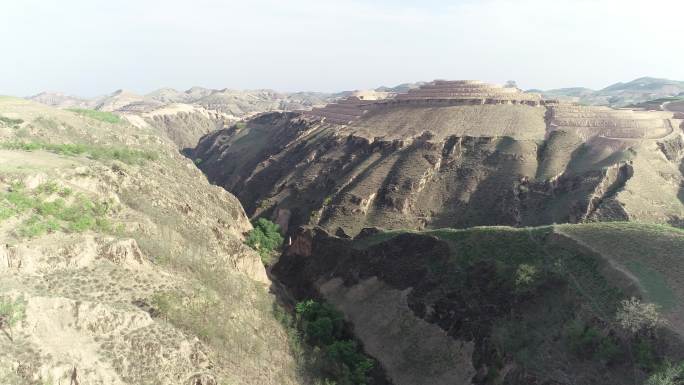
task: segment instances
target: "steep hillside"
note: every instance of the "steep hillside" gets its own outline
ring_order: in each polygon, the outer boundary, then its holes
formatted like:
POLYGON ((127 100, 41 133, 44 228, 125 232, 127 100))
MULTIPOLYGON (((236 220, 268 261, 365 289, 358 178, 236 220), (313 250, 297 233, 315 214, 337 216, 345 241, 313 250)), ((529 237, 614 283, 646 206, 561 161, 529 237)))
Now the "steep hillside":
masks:
POLYGON ((352 98, 304 113, 267 113, 248 121, 245 127, 235 126, 206 135, 192 154, 212 182, 226 188, 239 198, 250 216, 269 216, 287 230, 303 224, 317 224, 334 233, 357 234, 363 227, 408 228, 471 227, 481 225, 532 226, 555 223, 626 220, 679 224, 684 216, 683 162, 684 142, 681 121, 668 112, 616 110, 605 107, 585 107, 544 100, 537 95, 520 92, 513 88, 492 87, 478 82, 450 82, 438 81, 389 99, 369 101, 352 98))
POLYGON ((177 153, 176 146, 153 127, 139 128, 104 112, 96 114, 61 110, 16 98, 0 97, 0 384, 194 384, 297 384, 309 382, 301 376, 285 330, 273 315, 274 299, 267 293, 270 284, 258 255, 243 244, 242 234, 252 228, 237 199, 219 187, 211 186, 191 162, 177 153))
POLYGON ((319 228, 299 230, 273 271, 299 299, 314 298, 326 301, 342 311, 367 351, 381 363, 394 385, 433 384, 582 384, 641 384, 667 361, 680 362, 684 356, 684 307, 681 303, 684 232, 670 227, 625 223, 602 223, 517 229, 502 227, 485 227, 462 230, 443 229, 421 232, 365 230, 355 239, 335 238, 319 228))
POLYGON ((202 136, 219 129, 229 126, 237 120, 234 116, 221 113, 190 104, 175 103, 144 112, 123 113, 119 114, 132 124, 142 128, 155 129, 166 136, 181 150, 193 147, 202 136))

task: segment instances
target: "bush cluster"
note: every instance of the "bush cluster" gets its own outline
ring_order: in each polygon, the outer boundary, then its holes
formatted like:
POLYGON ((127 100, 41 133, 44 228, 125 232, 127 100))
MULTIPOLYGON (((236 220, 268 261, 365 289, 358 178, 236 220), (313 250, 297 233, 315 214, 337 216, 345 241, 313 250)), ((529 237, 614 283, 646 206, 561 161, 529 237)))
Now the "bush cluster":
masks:
POLYGON ((307 300, 297 304, 295 308, 298 326, 307 342, 316 348, 321 349, 323 355, 322 370, 327 378, 327 382, 342 385, 364 385, 368 383, 368 373, 374 366, 374 361, 362 353, 357 343, 353 340, 344 338, 344 321, 341 313, 329 305, 312 300, 307 300))
POLYGON ((66 110, 68 110, 89 118, 109 123, 116 124, 121 122, 121 118, 118 116, 110 112, 87 109, 71 108, 66 110))
POLYGON ((667 361, 656 372, 649 377, 645 383, 645 385, 680 385, 684 383, 684 361, 677 364, 667 361))
POLYGON ((284 240, 283 236, 280 233, 280 227, 276 224, 264 218, 260 218, 253 224, 253 228, 248 234, 245 243, 259 253, 264 264, 268 266, 271 262, 273 253, 281 247, 284 240))
POLYGON ((49 232, 62 231, 77 233, 92 230, 103 232, 113 231, 114 227, 107 217, 113 205, 106 201, 95 201, 79 194, 68 199, 73 194, 69 188, 60 188, 55 182, 45 182, 32 191, 27 190, 19 184, 15 184, 7 192, 0 192, 0 221, 5 220, 19 214, 30 213, 29 217, 18 226, 16 231, 17 235, 27 238, 37 237, 49 232), (59 197, 53 200, 47 198, 56 193, 59 197))
POLYGON ((567 344, 570 351, 581 357, 588 357, 608 363, 617 361, 624 357, 618 341, 614 336, 602 334, 600 330, 578 319, 569 322, 565 327, 564 336, 567 344))
POLYGON ((23 298, 13 299, 4 297, 0 297, 0 328, 11 340, 11 328, 18 322, 25 318, 26 308, 26 304, 23 298))
POLYGON ((8 126, 16 126, 23 123, 24 121, 21 119, 14 119, 6 117, 0 116, 0 123, 1 123, 8 126))

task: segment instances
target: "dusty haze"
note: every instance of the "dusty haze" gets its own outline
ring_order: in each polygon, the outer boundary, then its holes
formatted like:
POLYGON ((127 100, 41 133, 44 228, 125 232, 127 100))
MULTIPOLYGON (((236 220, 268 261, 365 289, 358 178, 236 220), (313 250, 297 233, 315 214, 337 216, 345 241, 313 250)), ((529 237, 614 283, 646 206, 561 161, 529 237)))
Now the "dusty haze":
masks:
POLYGON ((1 74, 0 93, 25 96, 46 90, 59 91, 90 97, 124 87, 140 93, 163 87, 187 88, 196 85, 221 88, 333 91, 436 79, 478 79, 498 83, 514 78, 522 88, 550 88, 580 86, 600 88, 618 81, 645 76, 684 79, 683 52, 679 47, 684 28, 680 18, 684 5, 674 0, 651 0, 647 9, 641 1, 608 0, 590 1, 493 0, 479 1, 372 1, 270 0, 236 1, 201 0, 190 2, 177 0, 113 1, 72 0, 56 1, 27 0, 19 2, 4 2, 0 14, 1 74))

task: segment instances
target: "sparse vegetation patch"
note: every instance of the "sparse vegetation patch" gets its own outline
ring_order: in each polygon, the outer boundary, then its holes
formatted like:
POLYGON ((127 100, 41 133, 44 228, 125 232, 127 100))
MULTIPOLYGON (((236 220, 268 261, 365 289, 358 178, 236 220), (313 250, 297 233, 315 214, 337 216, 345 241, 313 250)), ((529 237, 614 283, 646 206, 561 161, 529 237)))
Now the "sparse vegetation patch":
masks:
POLYGON ((101 146, 86 144, 77 144, 73 143, 57 144, 34 141, 30 142, 26 141, 15 141, 11 142, 0 142, 0 149, 30 151, 43 150, 67 156, 86 156, 91 159, 98 160, 117 160, 129 164, 141 164, 147 161, 153 161, 158 158, 158 154, 152 151, 132 149, 126 147, 110 146, 101 146))
MULTIPOLYGON (((263 364, 271 359, 272 349, 267 342, 281 333, 274 319, 270 327, 258 326, 266 320, 260 318, 259 314, 270 314, 272 303, 266 293, 264 287, 241 274, 235 274, 227 264, 215 264, 207 261, 205 251, 197 250, 181 257, 174 257, 169 262, 168 267, 179 272, 184 271, 194 280, 192 286, 185 289, 171 289, 156 292, 151 298, 152 316, 161 318, 175 326, 195 335, 213 349, 207 351, 211 356, 212 361, 218 363, 219 368, 230 367, 238 358, 244 367, 252 367, 256 370, 266 370, 263 364)), ((230 383, 225 379, 217 383, 230 383)))
POLYGON ((114 205, 107 201, 95 201, 81 194, 73 195, 69 188, 62 188, 53 182, 47 182, 30 191, 19 184, 13 185, 9 190, 0 193, 0 221, 22 214, 31 214, 28 218, 23 220, 16 229, 16 235, 25 238, 32 238, 57 231, 73 232, 77 233, 91 230, 101 232, 109 232, 117 230, 108 217, 114 205), (59 196, 54 199, 49 199, 52 194, 59 196), (71 197, 67 201, 66 197, 71 197))
POLYGON ((7 126, 16 126, 23 123, 24 121, 21 119, 14 119, 2 116, 0 116, 0 123, 7 126))
POLYGON ((25 317, 25 308, 26 304, 22 298, 14 300, 10 298, 0 297, 0 330, 3 331, 8 338, 12 339, 12 335, 11 330, 14 325, 25 317))
POLYGON ((87 109, 71 108, 66 110, 68 110, 89 118, 109 123, 116 124, 121 122, 121 118, 118 116, 110 112, 87 109))
POLYGON ((660 367, 658 371, 651 375, 645 383, 645 385, 679 385, 684 384, 684 361, 677 364, 667 361, 660 367))

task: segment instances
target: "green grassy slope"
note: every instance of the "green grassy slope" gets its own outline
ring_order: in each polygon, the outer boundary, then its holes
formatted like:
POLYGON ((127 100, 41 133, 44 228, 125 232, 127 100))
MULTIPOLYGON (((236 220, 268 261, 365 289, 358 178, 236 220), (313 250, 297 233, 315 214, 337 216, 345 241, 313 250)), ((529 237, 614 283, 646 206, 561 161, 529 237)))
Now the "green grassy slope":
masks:
MULTIPOLYGON (((681 339, 683 334, 681 298, 684 294, 684 231, 671 227, 627 222, 546 226, 533 228, 481 227, 466 229, 441 229, 418 232, 401 230, 378 233, 353 240, 352 247, 367 258, 380 258, 387 250, 402 244, 405 234, 428 235, 447 242, 451 255, 446 262, 438 257, 418 260, 429 273, 420 282, 430 282, 429 287, 415 286, 415 302, 434 309, 450 305, 457 313, 469 309, 452 327, 441 313, 434 321, 446 326, 453 337, 474 333, 481 342, 472 359, 476 367, 483 365, 496 369, 483 383, 494 384, 506 362, 524 368, 530 377, 506 378, 511 383, 526 383, 529 379, 561 381, 558 373, 571 371, 567 378, 578 383, 638 383, 659 370, 661 364, 682 359, 681 339), (624 313, 623 301, 637 297, 644 306, 652 306, 665 321, 657 330, 642 330, 637 333, 627 332, 619 321, 624 313), (481 313, 478 309, 492 298, 491 310, 481 313), (497 307, 506 307, 500 298, 510 302, 510 309, 497 314, 497 307), (490 330, 482 334, 488 323, 492 325, 490 330)), ((410 262, 402 259, 395 262, 400 265, 410 262)))

